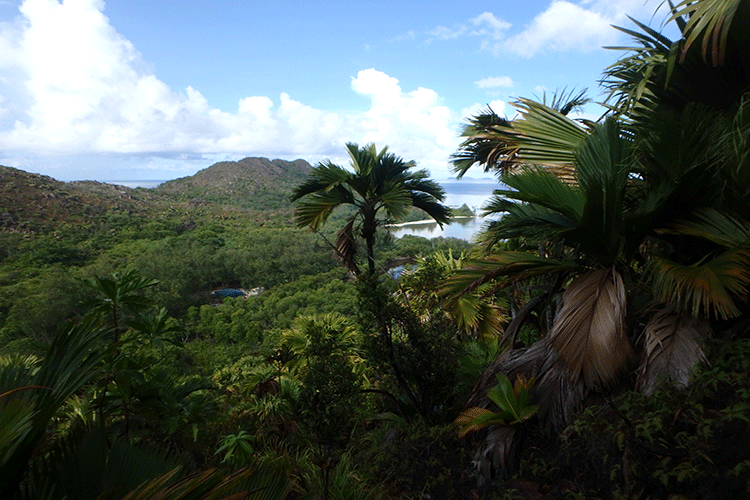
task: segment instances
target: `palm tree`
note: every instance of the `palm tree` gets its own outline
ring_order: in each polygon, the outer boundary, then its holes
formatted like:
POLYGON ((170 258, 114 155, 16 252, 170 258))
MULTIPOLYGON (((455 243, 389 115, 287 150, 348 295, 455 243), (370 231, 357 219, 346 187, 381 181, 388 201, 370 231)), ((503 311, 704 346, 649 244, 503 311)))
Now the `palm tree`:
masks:
MULTIPOLYGON (((750 65, 747 59, 750 43, 744 29, 750 21, 750 2, 700 1, 682 3, 672 10, 683 37, 675 43, 636 21, 641 32, 626 30, 640 45, 606 71, 604 83, 610 90, 611 113, 598 123, 583 126, 542 103, 519 100, 522 115, 508 126, 496 128, 494 142, 513 145, 513 162, 520 167, 506 170, 500 180, 511 189, 499 190, 486 211, 505 215, 485 229, 486 246, 514 237, 529 242, 538 252, 491 252, 487 258, 471 262, 450 285, 456 293, 471 291, 488 282, 505 285, 549 275, 539 302, 557 310, 550 330, 536 345, 507 353, 485 372, 471 402, 489 406, 485 393, 494 380, 494 373, 537 378, 535 393, 540 405, 539 417, 558 432, 568 424, 588 391, 606 390, 630 364, 634 338, 640 337, 644 346, 637 386, 650 393, 664 377, 680 385, 687 384, 690 367, 704 358, 699 344, 717 322, 748 315, 746 297, 750 282, 750 208, 746 202, 750 189, 750 103, 750 65), (574 181, 557 176, 554 167, 569 168, 574 181), (632 329, 634 318, 642 319, 645 327, 632 329), (703 36, 703 46, 692 42, 703 36)), ((482 452, 488 457, 508 443, 490 443, 482 452)), ((456 171, 464 173, 467 164, 456 162, 456 171)))
POLYGON ((478 338, 490 343, 502 330, 503 313, 489 290, 489 284, 474 292, 464 294, 455 300, 446 301, 434 284, 443 281, 453 273, 462 268, 468 257, 464 252, 456 258, 449 249, 448 254, 440 252, 424 257, 418 257, 413 270, 402 275, 399 280, 405 303, 423 323, 431 321, 444 322, 455 325, 459 337, 478 338))
POLYGON ((385 146, 379 153, 373 143, 361 148, 356 144, 348 143, 346 147, 350 157, 350 171, 327 160, 314 167, 309 179, 294 190, 290 200, 298 203, 295 214, 298 226, 317 230, 324 224, 335 208, 345 205, 352 205, 357 211, 339 232, 335 247, 338 256, 349 269, 358 274, 359 270, 355 262, 357 247, 355 237, 356 231, 365 241, 369 275, 375 275, 374 245, 377 228, 382 224, 384 218, 396 221, 405 217, 411 207, 419 208, 441 225, 449 222, 450 209, 440 203, 444 198, 444 191, 437 183, 429 179, 427 170, 409 171, 416 166, 413 161, 406 162, 401 158, 388 152, 385 146))

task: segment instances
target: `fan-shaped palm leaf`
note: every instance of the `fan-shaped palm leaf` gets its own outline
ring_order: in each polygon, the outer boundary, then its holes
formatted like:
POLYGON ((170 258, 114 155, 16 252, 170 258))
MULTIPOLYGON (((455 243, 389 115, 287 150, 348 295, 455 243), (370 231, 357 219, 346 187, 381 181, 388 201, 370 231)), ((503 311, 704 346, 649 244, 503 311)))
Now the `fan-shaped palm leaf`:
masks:
MULTIPOLYGON (((44 436, 48 423, 68 398, 94 377, 102 358, 102 354, 95 351, 94 347, 107 329, 99 327, 97 318, 89 317, 79 325, 69 324, 56 335, 38 371, 32 371, 26 368, 25 382, 19 385, 17 380, 13 387, 5 387, 4 391, 28 385, 42 386, 46 389, 18 391, 2 401, 7 405, 17 398, 29 403, 21 405, 27 408, 33 406, 32 428, 17 421, 15 426, 17 432, 11 436, 5 436, 4 440, 9 443, 6 450, 11 452, 2 458, 6 460, 0 464, 0 496, 12 498, 17 494, 19 484, 27 467, 32 453, 44 436)), ((3 371, 2 382, 8 381, 3 371)))
POLYGON ((507 280, 520 280, 540 275, 558 273, 566 273, 580 270, 581 266, 571 260, 559 260, 546 257, 540 257, 531 253, 523 252, 498 252, 483 260, 470 260, 463 269, 458 271, 449 279, 444 287, 443 292, 449 295, 459 296, 464 293, 469 293, 487 283, 503 278, 507 280))
POLYGON ((711 332, 710 325, 705 321, 689 316, 675 314, 672 309, 667 308, 660 311, 649 321, 644 331, 644 351, 636 386, 647 395, 652 393, 661 382, 669 382, 678 387, 686 387, 690 381, 691 371, 696 364, 707 361, 699 342, 709 336, 711 332))
POLYGON ((726 319, 738 316, 740 312, 734 300, 745 295, 750 284, 750 248, 740 247, 728 250, 707 261, 691 265, 684 265, 665 258, 657 257, 651 259, 648 264, 649 274, 656 297, 661 301, 670 304, 683 314, 700 315, 711 314, 719 318, 726 319))
POLYGON ((582 215, 584 203, 583 192, 576 186, 572 186, 562 181, 552 173, 542 167, 528 167, 517 172, 503 176, 502 182, 514 190, 496 190, 494 199, 503 198, 537 204, 558 212, 573 221, 577 221, 582 215))
POLYGON ((691 218, 681 220, 674 224, 672 230, 666 232, 697 237, 708 240, 723 247, 728 248, 750 244, 750 222, 730 215, 711 208, 702 208, 695 211, 691 218))
POLYGON ((515 104, 522 114, 520 119, 514 120, 512 128, 506 130, 515 140, 519 148, 518 158, 519 162, 540 165, 573 165, 575 158, 574 153, 579 144, 587 137, 587 130, 575 121, 549 106, 527 99, 519 99, 515 104))
MULTIPOLYGON (((708 59, 709 50, 713 65, 718 66, 724 62, 730 30, 734 17, 743 1, 741 0, 684 0, 676 6, 675 10, 670 20, 674 20, 678 18, 688 18, 684 31, 686 38, 682 53, 683 58, 695 41, 702 36, 701 49, 704 58, 708 59)), ((745 22, 743 29, 748 28, 745 22)))
POLYGON ((515 159, 516 145, 501 131, 511 125, 509 121, 499 116, 488 106, 485 110, 470 118, 464 127, 461 137, 468 137, 460 144, 458 152, 452 155, 453 170, 460 179, 472 167, 477 164, 483 167, 485 172, 496 170, 503 174, 516 164, 515 159))

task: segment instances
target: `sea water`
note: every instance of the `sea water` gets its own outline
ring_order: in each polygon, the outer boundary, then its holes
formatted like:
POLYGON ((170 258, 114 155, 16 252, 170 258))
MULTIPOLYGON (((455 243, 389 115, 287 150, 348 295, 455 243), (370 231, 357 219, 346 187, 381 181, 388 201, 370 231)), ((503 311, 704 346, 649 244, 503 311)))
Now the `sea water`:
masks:
POLYGON ((452 208, 459 208, 465 204, 476 213, 478 217, 460 218, 454 219, 449 225, 445 225, 441 228, 436 222, 413 222, 391 227, 392 234, 398 238, 408 234, 427 238, 444 237, 452 237, 470 241, 482 228, 486 220, 480 216, 482 209, 491 198, 494 190, 506 188, 494 179, 475 180, 464 179, 460 180, 444 180, 438 181, 447 193, 444 203, 452 208))
POLYGON ((118 185, 130 188, 154 188, 163 183, 167 180, 144 180, 122 181, 115 180, 111 181, 104 181, 108 184, 118 185))

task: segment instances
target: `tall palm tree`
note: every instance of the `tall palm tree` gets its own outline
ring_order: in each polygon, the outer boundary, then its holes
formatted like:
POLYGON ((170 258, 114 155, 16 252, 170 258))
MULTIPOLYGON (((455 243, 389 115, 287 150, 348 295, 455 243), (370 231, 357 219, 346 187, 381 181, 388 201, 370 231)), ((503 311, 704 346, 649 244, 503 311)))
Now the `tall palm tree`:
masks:
MULTIPOLYGON (((544 291, 545 302, 557 310, 548 334, 530 348, 515 350, 498 359, 483 377, 473 401, 488 404, 485 393, 496 372, 538 378, 535 390, 541 407, 538 415, 558 431, 568 424, 588 391, 606 389, 628 365, 634 337, 642 337, 643 351, 637 386, 646 393, 652 392, 661 377, 685 386, 691 366, 704 359, 699 343, 712 332, 712 323, 750 315, 746 298, 750 283, 750 154, 750 60, 750 42, 745 29, 750 21, 750 1, 687 0, 673 9, 673 18, 684 35, 675 43, 636 21, 640 31, 622 30, 634 36, 638 46, 606 71, 604 83, 611 92, 609 117, 584 127, 539 102, 519 100, 522 115, 508 126, 495 128, 494 142, 513 145, 514 162, 525 167, 505 172, 500 181, 511 188, 498 192, 486 211, 505 215, 485 229, 487 245, 510 238, 520 238, 538 245, 540 254, 525 252, 491 252, 487 258, 472 262, 452 283, 453 291, 472 290, 491 281, 504 285, 545 275, 555 275, 544 291), (567 166, 573 170, 574 182, 564 182, 550 166, 567 166), (640 324, 632 317, 641 317, 645 327, 635 330, 627 326, 640 324)), ((487 456, 508 443, 497 443, 484 449, 487 456)), ((454 164, 459 174, 467 168, 465 162, 454 164)), ((488 168, 479 158, 475 163, 488 168)))
POLYGON ((402 158, 388 152, 385 146, 379 153, 373 143, 360 148, 357 144, 348 143, 346 147, 350 157, 350 171, 327 160, 314 167, 309 179, 294 190, 290 200, 298 202, 295 212, 298 227, 309 227, 316 230, 324 224, 335 208, 346 205, 352 205, 357 211, 339 232, 336 244, 336 250, 339 257, 353 272, 360 273, 355 261, 357 249, 355 236, 356 232, 365 240, 369 275, 375 275, 374 247, 376 231, 384 219, 397 221, 405 217, 411 207, 419 208, 441 225, 449 222, 450 209, 441 203, 444 199, 444 190, 435 182, 429 179, 427 170, 410 171, 416 166, 414 161, 405 162, 402 158))

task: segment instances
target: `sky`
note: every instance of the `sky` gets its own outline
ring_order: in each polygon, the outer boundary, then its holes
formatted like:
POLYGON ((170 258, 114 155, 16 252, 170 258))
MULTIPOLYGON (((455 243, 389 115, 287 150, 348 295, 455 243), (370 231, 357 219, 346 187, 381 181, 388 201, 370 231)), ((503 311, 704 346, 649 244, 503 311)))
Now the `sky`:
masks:
MULTIPOLYGON (((599 102, 604 98, 598 83, 604 69, 624 53, 601 47, 627 45, 630 39, 610 25, 633 28, 627 14, 662 31, 665 15, 658 0, 519 0, 513 1, 299 0, 0 0, 0 164, 64 180, 165 180, 188 176, 219 161, 255 156, 290 160, 301 158, 313 163, 327 159, 346 166, 345 143, 374 144, 429 170, 433 179, 453 179, 449 156, 457 150, 464 120, 487 106, 510 119, 517 115, 512 103, 519 97, 539 98, 564 89, 588 90, 588 96, 599 102)), ((597 119, 604 109, 592 103, 581 114, 597 119)), ((466 176, 482 177, 480 168, 466 176)))

